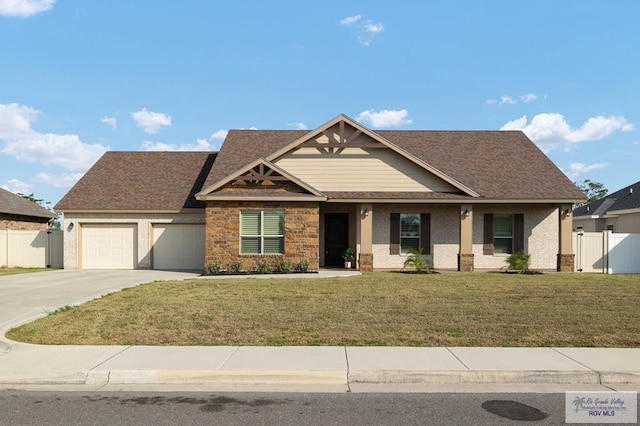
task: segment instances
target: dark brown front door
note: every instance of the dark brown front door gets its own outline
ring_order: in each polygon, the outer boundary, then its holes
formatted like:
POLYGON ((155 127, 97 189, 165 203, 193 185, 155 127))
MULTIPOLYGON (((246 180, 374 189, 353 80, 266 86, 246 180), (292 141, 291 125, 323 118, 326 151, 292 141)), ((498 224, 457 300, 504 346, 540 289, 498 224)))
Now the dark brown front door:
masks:
POLYGON ((349 236, 349 230, 348 225, 349 221, 349 217, 348 213, 325 213, 325 266, 337 266, 345 264, 342 255, 348 246, 349 236))

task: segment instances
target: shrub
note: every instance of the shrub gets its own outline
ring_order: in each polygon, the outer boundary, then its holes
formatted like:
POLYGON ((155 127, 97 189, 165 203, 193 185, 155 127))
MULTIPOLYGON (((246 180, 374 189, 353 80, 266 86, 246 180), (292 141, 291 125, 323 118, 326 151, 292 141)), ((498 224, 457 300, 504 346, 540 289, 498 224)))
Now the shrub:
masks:
POLYGON ((287 274, 292 272, 293 266, 291 261, 285 259, 281 259, 278 263, 277 268, 280 273, 287 274))
POLYGON ((241 263, 240 259, 229 264, 229 266, 227 272, 230 274, 239 274, 242 272, 243 266, 242 261, 241 263))
POLYGON ((296 269, 297 269, 298 272, 303 273, 307 273, 309 269, 309 264, 310 266, 308 259, 302 259, 298 264, 296 269))
POLYGON ((430 265, 428 260, 424 258, 423 251, 423 247, 418 249, 412 249, 404 263, 404 267, 411 267, 415 269, 419 273, 430 273, 430 265))
POLYGON ((221 272, 221 265, 219 262, 215 261, 210 261, 206 266, 203 272, 203 275, 219 275, 221 272))
POLYGON ((271 267, 269 263, 265 261, 261 260, 259 260, 256 265, 256 272, 260 274, 268 274, 273 272, 271 267))
POLYGON ((514 270, 518 271, 518 273, 522 274, 529 270, 531 259, 531 255, 523 252, 518 252, 509 256, 506 260, 508 264, 508 270, 514 270))

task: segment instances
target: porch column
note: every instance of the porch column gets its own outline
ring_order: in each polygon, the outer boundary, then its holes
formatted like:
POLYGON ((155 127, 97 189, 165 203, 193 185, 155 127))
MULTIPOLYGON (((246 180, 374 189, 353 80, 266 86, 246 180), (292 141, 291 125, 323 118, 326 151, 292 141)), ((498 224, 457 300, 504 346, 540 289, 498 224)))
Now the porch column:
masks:
POLYGON ((459 249, 458 270, 462 272, 472 272, 474 269, 474 256, 472 247, 473 237, 473 209, 471 204, 462 204, 460 207, 460 240, 459 249))
POLYGON ((360 204, 360 239, 359 268, 360 271, 373 271, 373 213, 372 204, 360 204))
POLYGON ((572 240, 572 204, 561 204, 559 208, 559 252, 557 256, 557 271, 562 272, 573 272, 575 263, 575 254, 573 253, 572 240))

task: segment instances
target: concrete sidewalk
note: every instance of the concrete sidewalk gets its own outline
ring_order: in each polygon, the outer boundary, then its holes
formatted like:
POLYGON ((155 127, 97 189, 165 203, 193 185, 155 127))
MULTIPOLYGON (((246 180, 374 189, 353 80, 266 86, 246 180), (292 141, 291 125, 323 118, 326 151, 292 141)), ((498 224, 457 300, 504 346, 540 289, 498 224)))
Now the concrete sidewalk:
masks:
MULTIPOLYGON (((425 391, 436 386, 461 386, 468 391, 492 385, 517 386, 554 386, 569 390, 640 390, 640 348, 601 349, 597 348, 494 348, 448 347, 421 348, 413 347, 249 347, 242 346, 194 347, 109 346, 44 346, 11 342, 6 339, 0 349, 0 389, 34 387, 68 387, 89 390, 152 389, 174 390, 194 387, 199 390, 255 390, 265 386, 287 387, 309 391, 352 391, 378 389, 392 389, 396 391, 425 391)), ((58 302, 59 295, 53 295, 55 301, 43 300, 43 288, 38 288, 40 294, 33 303, 24 305, 26 312, 17 310, 0 312, 0 337, 12 326, 44 314, 41 305, 58 307, 90 299, 89 294, 104 291, 71 285, 72 289, 65 302, 58 302)), ((153 275, 157 279, 178 279, 178 275, 143 274, 119 281, 129 287, 134 281, 147 280, 153 275)), ((17 282, 0 279, 0 290, 8 288, 17 282)), ((23 286, 14 294, 28 298, 23 286)), ((88 274, 94 281, 99 282, 99 274, 88 274)), ((112 285, 104 281, 109 290, 114 290, 112 285)), ((23 283, 34 278, 23 278, 23 283)))

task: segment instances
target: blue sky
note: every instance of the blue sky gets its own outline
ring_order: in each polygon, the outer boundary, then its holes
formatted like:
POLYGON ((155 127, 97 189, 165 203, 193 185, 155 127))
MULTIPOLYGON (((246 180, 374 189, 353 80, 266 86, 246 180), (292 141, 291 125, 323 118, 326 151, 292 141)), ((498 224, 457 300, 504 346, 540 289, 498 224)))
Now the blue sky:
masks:
POLYGON ((343 112, 371 129, 484 130, 521 129, 573 180, 601 181, 611 192, 640 180, 640 28, 640 2, 632 1, 426 1, 244 1, 222 2, 206 0, 165 1, 133 0, 110 2, 95 0, 0 0, 0 186, 14 192, 32 193, 54 205, 106 150, 217 150, 229 128, 313 129, 343 112))

